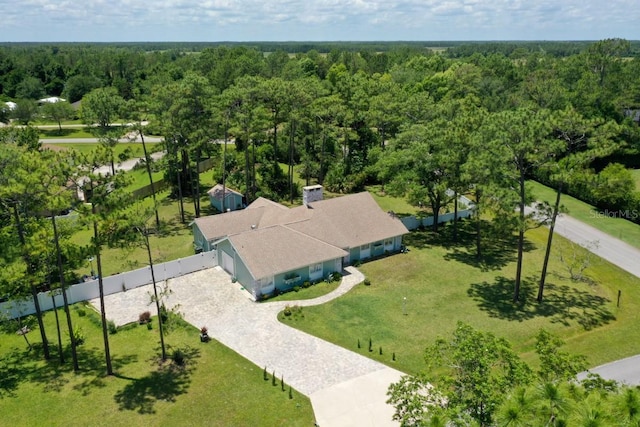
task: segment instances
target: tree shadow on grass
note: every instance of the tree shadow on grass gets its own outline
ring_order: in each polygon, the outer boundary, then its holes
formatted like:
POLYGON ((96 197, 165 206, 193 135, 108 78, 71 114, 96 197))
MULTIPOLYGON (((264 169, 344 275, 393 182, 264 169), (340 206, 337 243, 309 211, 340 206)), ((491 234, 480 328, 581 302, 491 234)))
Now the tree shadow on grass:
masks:
POLYGON ((196 360, 199 356, 200 350, 190 347, 182 349, 185 361, 183 366, 179 366, 172 362, 168 361, 158 366, 156 370, 141 378, 132 378, 120 377, 132 381, 121 390, 117 392, 114 398, 120 410, 126 410, 135 411, 141 414, 155 414, 155 403, 160 400, 174 402, 178 396, 186 393, 190 385, 192 375, 196 365, 196 360))
MULTIPOLYGON (((0 357, 0 398, 7 396, 11 397, 15 396, 15 392, 22 382, 27 382, 41 385, 44 392, 60 392, 65 385, 69 383, 68 373, 74 372, 69 348, 64 351, 65 363, 61 365, 58 358, 58 347, 54 345, 49 345, 53 358, 44 364, 42 358, 41 343, 35 343, 32 350, 15 348, 0 357)), ((104 354, 101 350, 94 348, 84 348, 82 346, 78 348, 80 370, 77 374, 85 379, 73 387, 76 390, 80 390, 84 395, 88 394, 92 388, 103 387, 106 368, 104 354)), ((112 357, 112 365, 116 370, 137 360, 137 356, 131 355, 120 357, 112 357)))
POLYGON ((579 324, 587 331, 615 320, 615 315, 606 307, 610 300, 570 286, 553 284, 548 282, 545 287, 545 297, 542 303, 536 302, 537 286, 537 281, 532 277, 522 280, 520 298, 519 302, 513 303, 514 280, 498 275, 494 283, 484 282, 471 284, 467 294, 477 302, 480 309, 488 313, 491 317, 508 320, 523 321, 539 317, 545 317, 550 318, 551 323, 559 323, 566 326, 570 326, 572 322, 579 324))
MULTIPOLYGON (((477 255, 475 224, 471 221, 461 221, 458 234, 459 236, 458 241, 454 244, 450 244, 446 247, 450 248, 450 252, 444 256, 445 260, 455 260, 479 269, 484 272, 500 270, 509 264, 516 261, 517 255, 517 237, 514 233, 506 235, 492 231, 490 223, 486 222, 483 225, 483 235, 481 241, 481 257, 477 255)), ((525 253, 535 249, 535 245, 525 239, 523 249, 525 253)), ((452 228, 451 224, 447 224, 448 229, 452 228)), ((449 229, 446 234, 450 234, 449 229)))
MULTIPOLYGON (((85 396, 89 394, 94 388, 102 388, 106 386, 105 382, 106 374, 106 361, 103 350, 95 348, 89 349, 84 349, 80 348, 78 353, 80 370, 79 374, 83 376, 84 380, 74 386, 74 390, 80 391, 85 396)), ((138 361, 138 356, 134 354, 122 356, 111 356, 112 367, 117 376, 118 371, 127 365, 138 361)))

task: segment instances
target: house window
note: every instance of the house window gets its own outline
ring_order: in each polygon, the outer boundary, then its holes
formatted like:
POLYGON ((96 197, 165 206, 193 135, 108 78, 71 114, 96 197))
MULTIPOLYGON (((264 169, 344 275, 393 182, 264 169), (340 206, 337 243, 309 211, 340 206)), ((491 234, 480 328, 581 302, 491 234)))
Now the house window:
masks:
POLYGON ((369 249, 369 244, 364 244, 366 245, 361 245, 360 249, 362 250, 366 250, 369 249))
POLYGON ((384 241, 384 245, 387 246, 391 246, 393 245, 393 241, 392 239, 388 239, 384 241))
POLYGON ((323 265, 322 263, 318 263, 311 266, 310 267, 310 273, 316 273, 323 270, 323 265))

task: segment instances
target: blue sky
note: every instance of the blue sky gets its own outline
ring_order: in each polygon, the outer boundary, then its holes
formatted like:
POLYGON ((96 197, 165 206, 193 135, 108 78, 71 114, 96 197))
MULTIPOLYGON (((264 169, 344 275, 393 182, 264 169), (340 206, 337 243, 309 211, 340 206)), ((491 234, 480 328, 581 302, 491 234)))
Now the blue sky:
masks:
POLYGON ((617 37, 629 39, 640 39, 640 0, 317 0, 33 0, 0 0, 0 42, 8 41, 223 41, 414 40, 594 40, 617 37))

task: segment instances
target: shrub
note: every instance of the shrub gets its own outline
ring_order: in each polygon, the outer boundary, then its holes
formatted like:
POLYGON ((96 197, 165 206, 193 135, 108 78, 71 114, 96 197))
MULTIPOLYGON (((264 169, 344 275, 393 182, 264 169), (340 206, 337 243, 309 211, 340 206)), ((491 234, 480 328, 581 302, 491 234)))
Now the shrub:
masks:
POLYGON ((286 305, 283 311, 283 314, 286 316, 291 316, 292 312, 291 307, 288 305, 286 305))
POLYGON ((73 338, 75 342, 76 346, 78 346, 82 345, 85 341, 85 337, 82 331, 79 327, 75 327, 73 331, 73 338))
POLYGON ((169 316, 168 310, 164 304, 163 303, 160 307, 160 316, 163 323, 167 321, 169 316))
POLYGON ((86 311, 82 308, 76 308, 76 310, 78 314, 79 317, 85 317, 86 315, 86 311))
POLYGON ((301 286, 294 286, 294 289, 293 287, 294 292, 299 292, 301 288, 299 287, 301 286))
POLYGON ((110 320, 110 321, 107 322, 107 327, 109 334, 116 334, 118 330, 117 327, 114 322, 110 320))
POLYGON ((145 324, 150 322, 151 320, 151 313, 148 311, 146 311, 139 314, 139 323, 141 324, 145 324))
POLYGON ((172 359, 175 364, 179 366, 184 366, 185 362, 185 355, 183 351, 179 349, 177 349, 173 352, 172 357, 172 359))
POLYGON ((365 286, 370 286, 371 284, 370 279, 366 278, 365 278, 363 283, 364 283, 365 286))
POLYGON ((305 288, 309 288, 311 285, 312 284, 308 281, 304 281, 306 282, 303 282, 302 287, 305 288))
POLYGON ((150 322, 146 324, 148 330, 152 330, 152 325, 150 322))

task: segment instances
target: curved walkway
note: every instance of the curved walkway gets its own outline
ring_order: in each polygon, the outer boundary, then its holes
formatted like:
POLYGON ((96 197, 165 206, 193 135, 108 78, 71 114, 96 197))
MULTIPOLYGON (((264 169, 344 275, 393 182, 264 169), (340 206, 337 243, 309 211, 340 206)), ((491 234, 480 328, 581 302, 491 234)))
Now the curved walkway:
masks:
MULTIPOLYGON (((284 381, 311 399, 318 426, 393 426, 398 424, 392 421, 393 407, 386 404, 386 392, 390 383, 398 381, 403 373, 351 351, 280 323, 276 315, 287 305, 311 306, 321 304, 344 294, 365 278, 356 268, 348 267, 339 287, 329 294, 310 300, 255 303, 239 283, 231 283, 229 275, 220 268, 216 267, 169 280, 169 286, 173 293, 168 298, 167 305, 172 307, 177 305, 185 320, 197 327, 207 326, 210 336, 239 353, 257 365, 284 377, 284 381)), ((148 309, 150 285, 105 297, 107 317, 118 324, 136 321, 139 313, 148 309)))

